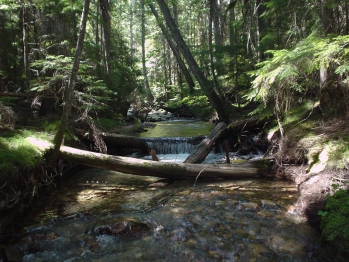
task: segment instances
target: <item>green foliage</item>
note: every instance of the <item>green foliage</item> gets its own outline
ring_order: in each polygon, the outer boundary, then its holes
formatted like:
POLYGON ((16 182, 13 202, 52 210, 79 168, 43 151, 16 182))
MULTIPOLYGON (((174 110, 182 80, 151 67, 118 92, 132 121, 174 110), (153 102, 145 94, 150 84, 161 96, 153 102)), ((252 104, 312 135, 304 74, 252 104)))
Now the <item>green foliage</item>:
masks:
POLYGON ((203 119, 207 119, 213 116, 214 111, 209 102, 207 97, 204 95, 197 94, 193 94, 186 97, 182 100, 182 103, 190 108, 191 112, 197 117, 203 119))
MULTIPOLYGON (((35 91, 42 94, 51 94, 63 96, 63 91, 68 85, 69 79, 73 64, 73 57, 66 57, 61 55, 57 56, 49 55, 45 59, 34 61, 36 62, 31 63, 31 69, 36 70, 37 78, 31 81, 31 91, 35 91)), ((88 60, 80 62, 79 75, 75 88, 75 107, 81 110, 91 109, 98 110, 103 110, 107 108, 105 102, 110 98, 108 97, 112 92, 108 90, 104 82, 98 79, 94 74, 94 69, 92 64, 88 60)))
POLYGON ((338 250, 341 254, 345 255, 349 255, 349 225, 348 221, 349 213, 349 191, 344 190, 340 189, 332 196, 328 196, 326 204, 325 211, 321 211, 318 213, 322 218, 321 226, 322 232, 322 239, 328 243, 332 249, 338 250))
POLYGON ((261 101, 266 105, 268 101, 275 99, 275 109, 279 112, 285 112, 289 110, 294 97, 305 94, 309 90, 314 88, 314 83, 319 82, 316 78, 317 73, 321 67, 326 70, 332 68, 335 73, 345 79, 348 76, 349 68, 347 60, 349 51, 349 36, 340 36, 333 38, 320 38, 313 34, 303 40, 290 50, 272 50, 265 53, 273 57, 258 64, 259 68, 249 73, 254 78, 253 83, 253 89, 245 96, 247 99, 261 101))
POLYGON ((115 119, 102 117, 99 118, 94 120, 95 124, 99 126, 101 130, 106 130, 111 131, 122 126, 124 126, 124 124, 121 119, 122 119, 122 117, 121 115, 119 119, 115 119))
MULTIPOLYGON (((38 148, 28 141, 26 138, 30 136, 34 136, 42 138, 43 135, 38 134, 28 131, 24 131, 21 133, 8 138, 0 137, 0 170, 2 171, 0 175, 5 175, 12 174, 18 171, 25 169, 32 169, 36 167, 40 163, 43 161, 43 152, 38 148)), ((47 139, 47 136, 44 137, 47 139)))
POLYGON ((15 105, 16 101, 17 101, 20 99, 16 97, 3 96, 1 97, 0 98, 0 103, 1 101, 4 105, 8 106, 12 106, 15 105))
POLYGON ((329 142, 328 143, 329 150, 330 150, 328 163, 330 167, 335 168, 342 169, 346 168, 347 163, 346 162, 349 158, 349 137, 347 136, 348 137, 343 137, 339 139, 334 140, 334 139, 329 142))

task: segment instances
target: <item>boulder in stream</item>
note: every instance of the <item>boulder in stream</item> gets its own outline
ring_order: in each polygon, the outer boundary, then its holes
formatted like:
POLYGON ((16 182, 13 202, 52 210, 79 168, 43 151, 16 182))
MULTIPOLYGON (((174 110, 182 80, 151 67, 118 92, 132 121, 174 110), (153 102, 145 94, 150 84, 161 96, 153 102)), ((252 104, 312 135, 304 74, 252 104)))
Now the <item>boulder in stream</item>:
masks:
POLYGON ((93 230, 91 230, 94 234, 101 235, 123 236, 136 237, 142 236, 144 234, 152 230, 152 226, 151 226, 146 223, 134 218, 119 218, 118 220, 113 223, 109 224, 105 224, 97 226, 95 226, 93 230))

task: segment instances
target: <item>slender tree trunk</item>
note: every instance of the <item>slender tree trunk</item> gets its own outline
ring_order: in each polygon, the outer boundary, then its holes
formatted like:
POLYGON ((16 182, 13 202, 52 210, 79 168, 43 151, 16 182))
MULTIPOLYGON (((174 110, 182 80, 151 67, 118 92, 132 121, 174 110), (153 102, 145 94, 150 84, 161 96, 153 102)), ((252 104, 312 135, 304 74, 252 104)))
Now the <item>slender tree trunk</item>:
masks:
POLYGON ((169 45, 173 53, 176 58, 178 64, 185 78, 190 90, 193 91, 193 90, 195 86, 194 82, 183 60, 182 59, 178 49, 176 46, 167 30, 161 21, 158 13, 155 8, 153 4, 149 3, 149 6, 157 21, 159 26, 169 45))
POLYGON ((334 24, 334 19, 333 8, 328 6, 329 4, 328 5, 329 0, 319 0, 319 4, 321 5, 321 11, 320 16, 325 34, 327 35, 335 32, 334 28, 335 28, 334 24))
MULTIPOLYGON (((217 31, 216 33, 217 27, 216 22, 214 22, 215 18, 216 6, 215 8, 214 2, 217 6, 216 0, 212 1, 210 1, 210 6, 209 11, 210 9, 209 22, 209 42, 208 40, 209 47, 210 67, 214 85, 219 96, 223 99, 224 95, 222 93, 220 89, 219 84, 216 73, 216 69, 219 76, 221 72, 222 74, 222 70, 220 70, 221 66, 221 60, 217 58, 218 57, 214 55, 213 46, 213 24, 215 24, 214 29, 215 33, 215 37, 216 47, 217 49, 217 41, 221 44, 220 42, 221 41, 216 39, 217 35, 217 31), (215 63, 214 57, 216 57, 216 59, 217 63, 215 63)), ((219 32, 218 35, 220 35, 219 32)))
POLYGON ((213 6, 213 2, 217 1, 215 0, 209 1, 210 3, 210 9, 209 7, 210 12, 209 17, 209 29, 208 31, 209 39, 208 43, 209 47, 209 53, 210 65, 211 73, 213 80, 214 84, 216 87, 217 88, 218 83, 217 78, 215 72, 215 64, 213 56, 213 24, 213 13, 214 11, 213 6))
POLYGON ((28 49, 28 40, 27 42, 28 36, 28 28, 29 24, 27 20, 28 20, 27 13, 27 9, 25 5, 26 4, 23 4, 22 11, 22 28, 23 36, 22 34, 23 46, 23 59, 25 75, 25 90, 29 90, 29 68, 28 49))
POLYGON ((209 100, 214 109, 217 111, 218 116, 221 121, 229 121, 229 111, 233 111, 233 107, 225 101, 219 96, 217 94, 209 81, 205 77, 201 71, 196 61, 190 51, 180 32, 173 19, 166 3, 164 0, 157 0, 164 17, 167 25, 172 34, 172 36, 175 41, 193 74, 197 80, 200 86, 209 100))
POLYGON ((129 7, 130 17, 130 26, 129 24, 130 32, 130 47, 131 55, 135 54, 134 53, 134 35, 133 26, 134 20, 133 22, 134 18, 133 20, 134 12, 134 5, 133 0, 131 0, 130 3, 129 7))
POLYGON ((86 26, 89 10, 90 0, 85 0, 80 24, 80 28, 75 55, 74 62, 70 78, 68 85, 65 90, 64 105, 61 119, 56 133, 54 138, 54 142, 53 161, 57 159, 59 151, 63 141, 65 131, 68 121, 71 110, 73 94, 78 73, 80 63, 80 59, 82 52, 84 43, 84 39, 86 30, 86 26))
POLYGON ((238 40, 236 27, 235 23, 236 19, 235 14, 235 6, 237 1, 235 0, 230 3, 228 7, 229 11, 229 41, 230 45, 229 49, 230 57, 229 67, 229 71, 233 74, 235 87, 234 90, 234 96, 239 108, 240 108, 240 99, 238 91, 239 86, 238 79, 239 64, 238 63, 238 40))
MULTIPOLYGON (((100 32, 99 28, 100 24, 100 5, 97 4, 96 6, 95 25, 94 32, 95 30, 95 46, 96 44, 95 53, 95 61, 100 61, 101 59, 100 50, 101 52, 100 41, 100 32)), ((101 67, 100 63, 97 62, 96 65, 97 73, 101 78, 101 67)))
POLYGON ((142 67, 144 82, 144 87, 147 94, 147 99, 151 102, 155 101, 154 100, 154 97, 151 92, 149 85, 149 81, 148 80, 146 64, 145 47, 145 37, 146 33, 145 22, 145 0, 141 0, 141 23, 142 39, 141 43, 142 47, 142 67))
POLYGON ((345 17, 346 25, 345 34, 348 35, 349 33, 349 8, 348 1, 345 1, 345 13, 346 19, 345 17))
POLYGON ((101 35, 102 33, 101 41, 102 39, 102 50, 103 62, 104 72, 107 78, 107 79, 106 83, 110 85, 110 80, 108 76, 109 76, 111 72, 110 67, 110 59, 111 37, 111 25, 110 8, 110 4, 109 0, 100 0, 100 6, 101 18, 102 30, 101 35))
POLYGON ((221 33, 221 32, 220 9, 217 0, 211 0, 210 3, 211 16, 212 16, 214 32, 215 40, 215 54, 214 56, 216 60, 216 65, 215 67, 219 76, 223 74, 223 70, 221 57, 222 53, 223 41, 221 33))

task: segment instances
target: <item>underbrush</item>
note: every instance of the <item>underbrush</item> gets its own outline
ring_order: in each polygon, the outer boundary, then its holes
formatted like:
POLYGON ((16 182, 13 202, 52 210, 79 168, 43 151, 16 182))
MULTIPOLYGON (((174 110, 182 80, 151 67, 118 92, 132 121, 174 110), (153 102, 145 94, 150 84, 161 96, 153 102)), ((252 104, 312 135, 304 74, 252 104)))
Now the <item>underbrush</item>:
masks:
POLYGON ((275 148, 273 152, 278 160, 280 164, 307 164, 309 173, 313 167, 317 169, 312 172, 320 172, 326 167, 334 169, 349 169, 349 139, 348 120, 346 116, 339 117, 331 116, 325 118, 320 110, 315 103, 306 103, 301 106, 293 108, 284 118, 282 122, 273 124, 269 131, 268 138, 275 148))
POLYGON ((321 233, 322 241, 326 243, 327 251, 331 254, 336 258, 334 261, 343 261, 340 259, 349 256, 349 225, 348 221, 349 211, 349 191, 340 189, 332 196, 328 196, 327 199, 326 206, 324 211, 320 211, 319 214, 322 218, 321 225, 322 235, 321 233))

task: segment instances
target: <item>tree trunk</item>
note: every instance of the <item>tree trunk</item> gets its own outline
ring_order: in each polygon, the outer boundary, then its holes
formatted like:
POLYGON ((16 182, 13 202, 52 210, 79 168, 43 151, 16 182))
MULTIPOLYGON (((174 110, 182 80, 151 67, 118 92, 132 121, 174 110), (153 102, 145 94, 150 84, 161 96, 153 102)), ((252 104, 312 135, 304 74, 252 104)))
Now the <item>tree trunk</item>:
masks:
MULTIPOLYGON (((215 45, 215 52, 216 64, 217 64, 216 68, 218 76, 219 76, 223 75, 222 60, 221 58, 223 50, 222 49, 223 45, 223 41, 221 33, 221 25, 222 23, 220 13, 220 8, 218 3, 217 0, 211 0, 210 10, 213 22, 214 27, 215 45)), ((219 3, 222 4, 224 3, 219 3)))
POLYGON ((23 48, 23 59, 25 75, 25 90, 28 91, 29 89, 29 75, 30 77, 29 71, 28 46, 28 33, 29 21, 25 21, 28 20, 27 9, 25 5, 26 4, 23 4, 22 11, 22 28, 23 36, 22 34, 23 48))
MULTIPOLYGON (((128 157, 113 156, 105 154, 91 152, 65 146, 61 146, 58 156, 61 160, 69 161, 88 166, 116 171, 135 175, 168 178, 176 179, 191 178, 245 178, 258 177, 268 175, 269 168, 272 161, 268 158, 251 161, 239 161, 228 164, 180 164, 145 160, 128 157)), ((28 141, 42 150, 48 150, 53 146, 49 142, 38 140, 35 138, 28 138, 28 141)))
POLYGON ((211 152, 217 141, 222 135, 223 132, 227 130, 226 128, 226 124, 223 122, 219 122, 216 126, 208 136, 201 142, 193 153, 189 155, 187 159, 183 162, 186 163, 200 163, 204 161, 207 155, 211 152))
POLYGON ((54 142, 53 161, 57 159, 58 154, 64 138, 65 131, 68 121, 71 110, 73 94, 78 73, 80 63, 80 58, 82 53, 86 28, 86 24, 89 12, 90 0, 85 0, 80 25, 80 29, 73 66, 68 86, 66 86, 65 91, 64 102, 64 106, 60 122, 56 133, 54 138, 54 142))
POLYGON ((186 61, 193 74, 197 80, 201 88, 204 92, 213 107, 217 112, 219 119, 223 121, 228 121, 230 117, 230 113, 232 113, 233 109, 232 105, 227 103, 221 97, 217 95, 211 83, 207 80, 202 72, 199 67, 195 59, 190 51, 179 30, 173 18, 165 1, 163 0, 157 0, 157 1, 162 12, 167 25, 172 35, 172 36, 186 61))
POLYGON ((185 78, 187 83, 190 90, 194 90, 195 84, 183 60, 182 59, 177 47, 176 46, 172 40, 171 36, 170 36, 162 22, 160 20, 158 13, 155 8, 153 4, 149 3, 149 6, 157 21, 159 26, 161 29, 173 53, 176 58, 178 64, 185 78))
POLYGON ((194 178, 198 177, 203 178, 217 178, 221 177, 230 178, 238 178, 257 177, 263 175, 266 171, 271 160, 267 159, 256 161, 250 161, 228 164, 213 165, 189 164, 181 164, 144 160, 127 157, 120 157, 80 150, 73 148, 63 146, 59 154, 59 157, 64 160, 98 168, 112 170, 135 175, 146 176, 160 177, 164 178, 181 179, 190 177, 194 178))
POLYGON ((104 72, 106 76, 108 86, 110 86, 110 75, 111 71, 110 66, 110 59, 111 37, 111 25, 110 8, 110 4, 108 0, 100 0, 99 3, 100 3, 101 21, 102 26, 101 29, 101 34, 102 60, 103 58, 102 63, 104 68, 104 72))
POLYGON ((133 0, 131 0, 129 6, 130 23, 129 27, 130 33, 130 51, 131 55, 134 55, 134 50, 135 52, 134 45, 134 33, 133 29, 134 19, 134 5, 133 0))
POLYGON ((145 22, 145 0, 141 0, 141 23, 142 39, 141 43, 142 47, 142 66, 144 87, 147 94, 147 99, 151 102, 155 101, 154 100, 154 97, 151 92, 149 85, 149 83, 147 73, 146 63, 145 48, 145 37, 146 33, 145 22))
MULTIPOLYGON (((145 150, 149 149, 148 148, 148 144, 147 146, 146 140, 138 137, 124 135, 116 134, 104 133, 100 134, 100 135, 108 146, 113 145, 128 147, 145 150)), ((76 134, 84 139, 88 140, 93 141, 93 137, 90 137, 90 134, 84 130, 80 129, 75 129, 76 134)))

